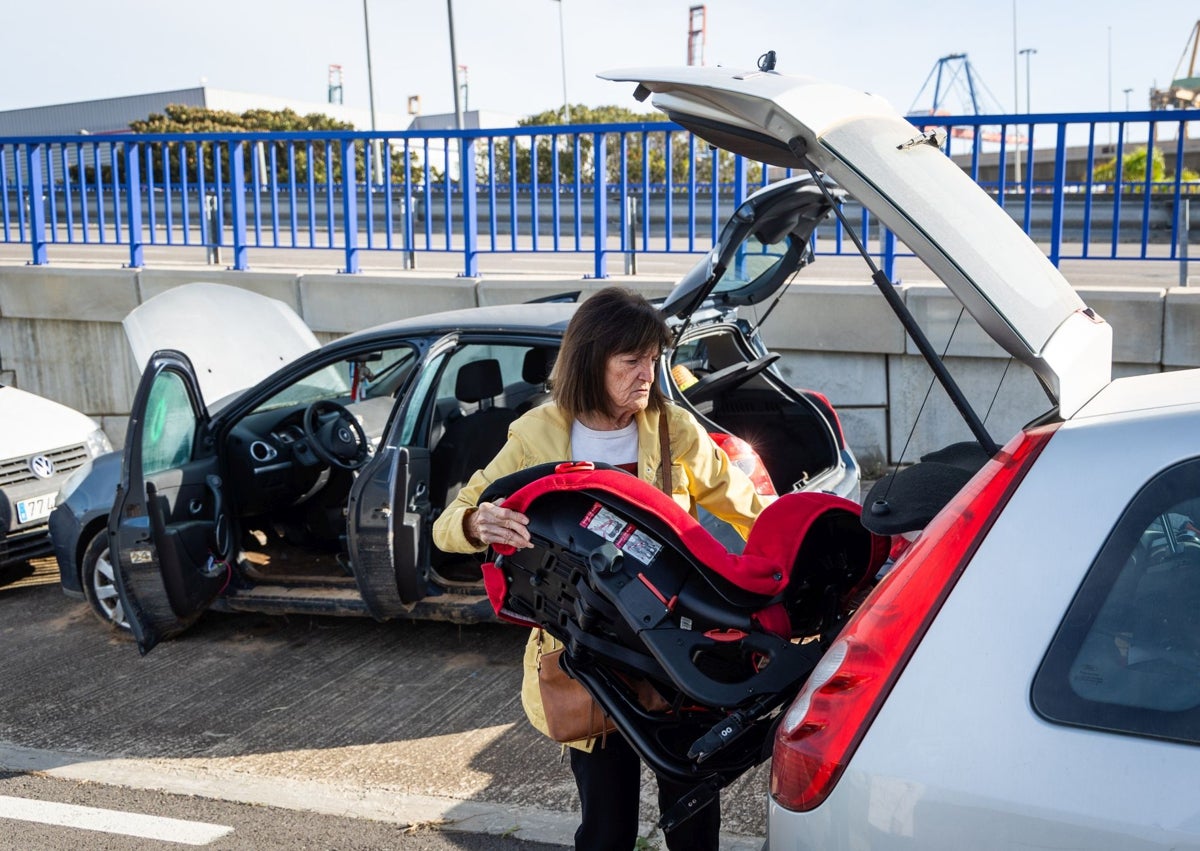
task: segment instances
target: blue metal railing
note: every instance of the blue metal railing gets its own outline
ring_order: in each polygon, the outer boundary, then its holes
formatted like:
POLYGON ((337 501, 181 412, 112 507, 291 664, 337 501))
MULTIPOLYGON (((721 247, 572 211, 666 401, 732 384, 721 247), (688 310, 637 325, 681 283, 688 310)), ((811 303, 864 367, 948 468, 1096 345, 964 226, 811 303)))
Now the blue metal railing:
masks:
MULTIPOLYGON (((610 255, 701 252, 711 246, 724 219, 753 190, 790 173, 717 151, 670 122, 436 132, 214 133, 0 138, 0 239, 30 245, 33 265, 47 264, 52 247, 66 244, 126 246, 131 267, 143 267, 147 246, 198 246, 214 254, 230 249, 233 269, 248 269, 252 251, 263 249, 338 251, 347 273, 359 271, 361 252, 401 252, 410 266, 419 252, 458 252, 465 276, 476 276, 480 254, 566 252, 591 254, 595 277, 606 277, 610 255)), ((1186 144, 1186 123, 1200 119, 1200 111, 994 116, 920 116, 909 120, 948 131, 944 148, 1032 236, 1045 244, 1049 259, 1127 259, 1187 261, 1190 195, 1200 186, 1175 165, 1200 156, 1186 144), (1159 159, 1171 166, 1163 176, 1150 169, 1130 180, 1125 167, 1144 150, 1147 164, 1159 159), (1098 168, 1110 160, 1112 172, 1097 179, 1098 168)), ((863 210, 854 209, 857 224, 888 275, 904 249, 863 210)), ((817 254, 840 254, 853 248, 834 221, 817 231, 817 254)))

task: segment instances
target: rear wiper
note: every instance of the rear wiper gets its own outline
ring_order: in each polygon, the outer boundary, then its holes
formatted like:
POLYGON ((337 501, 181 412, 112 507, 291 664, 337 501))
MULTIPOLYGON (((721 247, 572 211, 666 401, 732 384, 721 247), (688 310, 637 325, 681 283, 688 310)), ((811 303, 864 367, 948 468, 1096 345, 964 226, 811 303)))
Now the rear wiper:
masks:
POLYGON ((951 375, 940 357, 907 307, 894 285, 883 271, 877 267, 858 235, 818 174, 816 168, 807 158, 807 145, 802 138, 797 137, 789 142, 789 147, 797 157, 804 160, 817 185, 826 196, 833 208, 835 214, 871 271, 871 279, 884 296, 936 376, 976 439, 990 457, 998 452, 999 448, 951 375))

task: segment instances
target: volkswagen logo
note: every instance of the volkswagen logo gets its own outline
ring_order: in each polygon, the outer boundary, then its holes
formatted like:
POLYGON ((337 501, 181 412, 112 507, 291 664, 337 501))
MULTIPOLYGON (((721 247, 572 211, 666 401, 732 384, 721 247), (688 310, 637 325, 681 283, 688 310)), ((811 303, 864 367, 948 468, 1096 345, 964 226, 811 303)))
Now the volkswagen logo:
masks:
POLYGON ((36 455, 29 459, 28 466, 31 472, 36 476, 40 478, 49 478, 54 475, 55 470, 53 461, 45 455, 36 455))
POLYGON ((342 442, 348 444, 354 442, 352 435, 348 428, 343 426, 338 428, 336 434, 338 439, 342 442))

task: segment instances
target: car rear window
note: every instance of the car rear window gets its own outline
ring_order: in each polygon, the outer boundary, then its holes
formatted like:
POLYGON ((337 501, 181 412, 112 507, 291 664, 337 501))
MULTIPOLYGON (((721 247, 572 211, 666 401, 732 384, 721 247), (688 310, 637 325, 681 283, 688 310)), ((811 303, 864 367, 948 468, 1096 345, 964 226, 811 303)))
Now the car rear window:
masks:
POLYGON ((1035 678, 1031 695, 1036 711, 1052 722, 1185 742, 1200 742, 1200 459, 1194 459, 1163 471, 1136 495, 1101 550, 1070 607, 1035 678))

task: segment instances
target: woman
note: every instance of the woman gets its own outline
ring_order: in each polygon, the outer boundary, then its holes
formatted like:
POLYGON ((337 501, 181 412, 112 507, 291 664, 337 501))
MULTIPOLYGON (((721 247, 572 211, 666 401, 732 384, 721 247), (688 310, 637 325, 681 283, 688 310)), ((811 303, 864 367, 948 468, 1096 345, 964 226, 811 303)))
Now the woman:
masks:
MULTIPOLYGON (((768 498, 758 495, 749 477, 733 466, 692 415, 667 401, 656 383, 658 359, 671 338, 661 314, 641 296, 623 288, 607 287, 585 301, 570 321, 551 375, 552 402, 529 411, 510 426, 507 442, 485 468, 477 472, 433 525, 434 542, 447 552, 477 552, 500 542, 520 548, 531 546, 527 516, 492 503, 475 503, 485 488, 497 479, 530 466, 553 461, 587 460, 619 466, 660 488, 670 480, 673 500, 695 516, 698 504, 735 527, 744 537, 768 498), (659 430, 662 419, 666 421, 670 459, 662 459, 659 430), (663 479, 663 463, 670 463, 670 479, 663 479)), ((581 798, 582 822, 575 835, 576 848, 626 851, 636 844, 641 766, 635 751, 619 736, 607 736, 602 743, 591 740, 570 743, 571 765, 581 798)), ((721 810, 715 801, 665 836, 671 851, 717 849, 721 810)), ((522 701, 531 724, 546 733, 537 680, 538 654, 560 646, 550 637, 535 629, 526 648, 522 701)), ((665 810, 687 791, 686 785, 659 778, 659 806, 665 810)))

